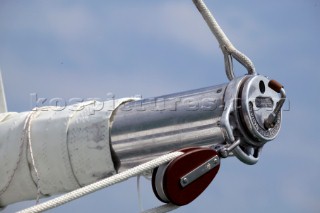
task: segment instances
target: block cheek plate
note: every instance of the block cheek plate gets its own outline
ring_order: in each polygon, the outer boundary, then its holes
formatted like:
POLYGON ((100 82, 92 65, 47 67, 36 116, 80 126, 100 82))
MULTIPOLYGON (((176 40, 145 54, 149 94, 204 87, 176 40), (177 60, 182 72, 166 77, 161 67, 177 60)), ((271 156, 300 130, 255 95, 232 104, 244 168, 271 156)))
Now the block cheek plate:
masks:
MULTIPOLYGON (((158 200, 162 201, 160 202, 168 203, 168 199, 165 194, 165 197, 160 196, 159 194, 163 194, 163 187, 162 182, 161 186, 156 186, 156 181, 158 178, 162 180, 163 180, 163 175, 165 174, 159 174, 159 168, 163 166, 166 167, 169 165, 167 164, 168 165, 163 165, 154 169, 152 175, 152 188, 154 193, 158 200), (159 187, 162 189, 159 189, 160 191, 157 190, 157 187, 159 187), (161 177, 157 177, 160 175, 161 175, 161 177)), ((187 147, 189 148, 184 148, 179 150, 180 152, 184 152, 185 153, 190 152, 194 150, 200 149, 202 148, 196 147, 187 147)))
POLYGON ((167 197, 173 204, 181 206, 187 204, 191 202, 199 196, 208 186, 214 178, 219 170, 220 164, 216 165, 216 167, 211 170, 197 179, 195 181, 184 187, 181 186, 180 182, 180 178, 187 174, 218 154, 217 152, 211 149, 204 148, 189 150, 189 151, 182 155, 178 157, 169 164, 164 174, 163 181, 163 189, 167 197))

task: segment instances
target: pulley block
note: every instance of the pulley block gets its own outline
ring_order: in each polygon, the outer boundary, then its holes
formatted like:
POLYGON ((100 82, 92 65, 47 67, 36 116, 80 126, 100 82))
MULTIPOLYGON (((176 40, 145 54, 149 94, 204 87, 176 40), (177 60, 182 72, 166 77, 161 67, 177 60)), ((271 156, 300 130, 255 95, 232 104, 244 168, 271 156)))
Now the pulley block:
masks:
POLYGON ((203 148, 194 147, 177 150, 184 153, 169 163, 160 166, 153 171, 152 182, 152 188, 157 198, 161 201, 167 203, 172 203, 179 206, 186 205, 194 200, 207 188, 218 172, 220 167, 220 159, 218 154, 215 150, 208 148, 203 148))

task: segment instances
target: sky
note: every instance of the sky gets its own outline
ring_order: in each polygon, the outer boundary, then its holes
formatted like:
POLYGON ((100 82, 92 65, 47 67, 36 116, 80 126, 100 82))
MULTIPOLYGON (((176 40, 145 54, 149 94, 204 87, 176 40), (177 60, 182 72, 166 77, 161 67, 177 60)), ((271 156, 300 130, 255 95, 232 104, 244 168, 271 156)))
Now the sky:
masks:
MULTIPOLYGON (((118 98, 139 95, 150 97, 204 87, 228 82, 224 70, 223 58, 218 44, 193 4, 191 0, 132 1, 74 0, 0 0, 0 61, 9 111, 27 111, 32 110, 34 94, 40 97, 50 98, 59 97, 67 101, 71 98, 78 97, 87 99, 94 98, 106 99, 111 92, 118 98)), ((221 164, 220 172, 204 193, 192 203, 175 211, 188 213, 199 212, 292 212, 300 212, 313 213, 320 212, 320 145, 318 137, 319 125, 318 103, 320 105, 320 72, 319 68, 320 54, 320 0, 220 1, 206 1, 212 11, 219 23, 236 47, 250 57, 256 66, 257 72, 275 79, 284 85, 289 99, 286 104, 281 131, 277 139, 265 145, 259 161, 255 166, 245 165, 235 158, 224 159, 221 164)), ((139 212, 136 178, 133 178, 125 182, 100 191, 52 210, 48 212, 139 212)), ((142 178, 141 187, 143 207, 147 209, 161 204, 153 195, 150 182, 142 178)), ((8 206, 3 212, 13 212, 33 205, 35 201, 27 201, 8 206)), ((246 72, 237 65, 236 75, 241 76, 246 72)))

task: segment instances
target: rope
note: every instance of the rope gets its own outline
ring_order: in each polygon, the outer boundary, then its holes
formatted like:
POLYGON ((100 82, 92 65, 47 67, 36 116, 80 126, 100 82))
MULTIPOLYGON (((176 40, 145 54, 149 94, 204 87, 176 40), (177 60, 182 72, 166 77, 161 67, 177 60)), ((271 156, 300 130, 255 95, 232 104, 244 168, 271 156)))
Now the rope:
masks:
MULTIPOLYGON (((182 154, 182 152, 175 152, 160 157, 146 163, 110 177, 84 187, 78 189, 46 202, 26 209, 17 213, 33 213, 45 211, 61 205, 104 188, 126 180, 131 177, 136 176, 144 172, 152 169, 172 160, 182 154)), ((229 80, 233 80, 235 76, 233 71, 232 58, 233 57, 247 69, 248 73, 252 75, 256 74, 254 65, 250 59, 240 51, 236 49, 223 31, 205 4, 202 0, 193 0, 194 3, 203 17, 212 32, 218 41, 221 49, 224 55, 225 61, 226 73, 229 80)), ((172 204, 167 204, 156 208, 145 211, 144 213, 155 213, 168 212, 178 208, 172 204)), ((32 153, 30 135, 29 137, 29 145, 33 164, 38 181, 39 179, 32 153)), ((1 193, 6 190, 7 186, 0 192, 1 193)), ((31 118, 28 116, 27 121, 31 118)), ((19 157, 21 154, 21 149, 20 151, 19 157)), ((28 132, 30 134, 30 128, 28 132)))
POLYGON ((36 167, 33 151, 32 147, 31 134, 31 125, 34 115, 34 113, 37 111, 32 111, 30 112, 29 121, 27 123, 28 128, 27 129, 27 138, 29 149, 30 154, 31 158, 32 166, 34 170, 36 176, 36 180, 35 182, 37 187, 37 191, 36 204, 40 203, 39 202, 41 192, 39 183, 40 179, 38 171, 36 167))
POLYGON ((233 71, 232 61, 232 57, 234 57, 240 63, 248 70, 248 74, 252 74, 252 75, 256 74, 254 65, 253 64, 251 60, 245 55, 241 52, 235 48, 222 29, 203 1, 204 0, 193 0, 194 3, 197 8, 201 14, 212 32, 218 41, 225 58, 226 72, 228 79, 231 80, 235 78, 233 71))
POLYGON ((48 201, 23 210, 17 213, 35 213, 45 211, 59 206, 94 192, 106 187, 110 186, 123 181, 127 180, 128 178, 136 176, 144 172, 155 168, 161 165, 174 159, 182 154, 182 152, 174 152, 159 157, 146 163, 140 165, 120 173, 86 186, 73 191, 53 199, 48 201))
POLYGON ((140 184, 141 174, 137 176, 137 185, 138 199, 140 211, 142 213, 164 213, 172 211, 178 208, 180 207, 173 204, 169 203, 156 207, 149 209, 144 211, 143 208, 141 193, 140 184))
POLYGON ((140 181, 141 176, 140 173, 137 177, 137 188, 138 198, 138 202, 140 210, 140 212, 143 212, 143 207, 141 194, 140 181))
POLYGON ((164 213, 172 211, 180 207, 173 204, 169 203, 158 207, 147 210, 141 213, 164 213))

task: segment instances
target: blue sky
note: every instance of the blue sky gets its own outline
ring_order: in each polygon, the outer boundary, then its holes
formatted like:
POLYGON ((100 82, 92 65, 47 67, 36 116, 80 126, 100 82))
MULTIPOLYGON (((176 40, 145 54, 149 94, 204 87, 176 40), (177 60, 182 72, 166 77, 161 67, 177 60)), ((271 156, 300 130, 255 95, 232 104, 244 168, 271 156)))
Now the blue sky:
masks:
MULTIPOLYGON (((227 81, 224 71, 223 59, 217 43, 196 9, 191 0, 133 1, 35 0, 28 1, 16 0, 0 0, 0 64, 5 84, 9 111, 29 111, 32 106, 30 94, 37 93, 39 97, 53 98, 58 97, 67 99, 75 97, 88 98, 106 98, 110 91, 118 98, 140 94, 144 97, 154 96, 219 84, 227 81)), ((320 74, 319 66, 320 56, 320 0, 270 1, 206 1, 213 11, 220 24, 236 47, 247 54, 254 62, 258 72, 276 79, 285 86, 290 100, 290 110, 285 112, 281 133, 278 138, 265 146, 260 160, 257 165, 249 166, 243 164, 235 158, 224 160, 219 173, 214 181, 201 197, 191 204, 176 211, 177 212, 277 212, 320 212, 320 159, 319 155, 320 145, 318 137, 320 74)), ((53 210, 50 212, 89 212, 139 212, 135 179, 124 182, 53 210)), ((150 183, 146 180, 142 180, 142 196, 145 209, 161 204, 152 195, 150 183)), ((4 212, 12 212, 34 204, 34 202, 23 202, 8 207, 4 212)), ((245 71, 238 69, 236 75, 242 75, 245 71)))

